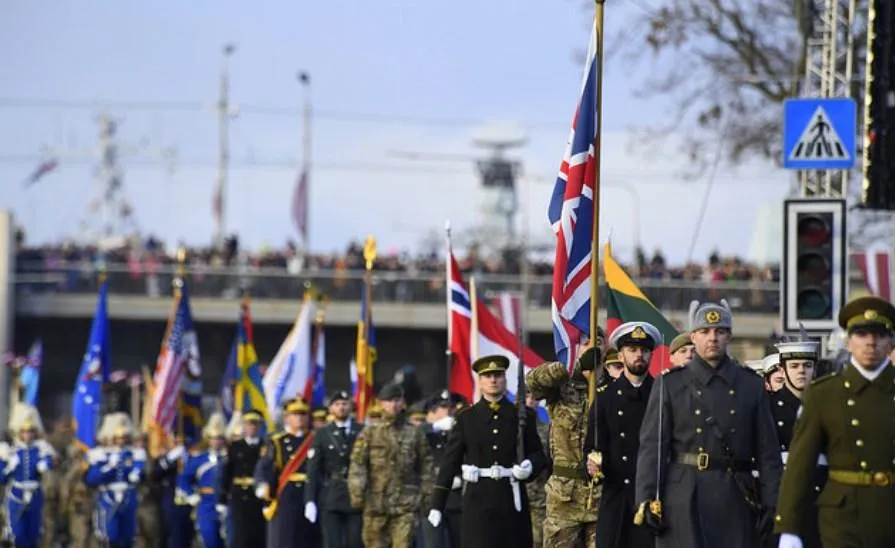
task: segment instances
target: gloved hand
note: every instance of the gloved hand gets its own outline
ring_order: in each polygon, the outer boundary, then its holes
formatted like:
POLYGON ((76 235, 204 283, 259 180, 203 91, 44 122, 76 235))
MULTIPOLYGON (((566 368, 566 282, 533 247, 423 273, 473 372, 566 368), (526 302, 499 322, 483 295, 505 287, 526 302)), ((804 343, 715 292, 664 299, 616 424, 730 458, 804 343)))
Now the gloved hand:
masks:
POLYGON ((458 476, 454 476, 452 483, 452 490, 456 490, 461 488, 462 486, 462 481, 460 477, 458 476))
POLYGON ((120 460, 120 452, 114 451, 109 454, 107 462, 107 466, 110 468, 114 468, 119 464, 120 460))
POLYGON ((182 445, 176 447, 172 449, 166 454, 165 458, 170 462, 175 462, 181 458, 185 453, 185 449, 182 445))
POLYGON ((526 459, 519 464, 512 467, 512 474, 514 478, 520 481, 524 481, 530 477, 532 472, 532 464, 530 460, 526 459))
POLYGON ((317 505, 313 502, 307 502, 304 511, 304 515, 307 520, 312 523, 316 523, 317 515, 317 505))
POLYGON ((472 483, 477 483, 479 479, 479 471, 478 467, 471 465, 462 465, 461 470, 462 479, 467 482, 472 483))
POLYGON ((128 477, 128 481, 131 483, 135 484, 139 483, 141 478, 139 470, 134 469, 129 473, 128 477))
POLYGON ((37 465, 36 467, 38 471, 38 472, 43 473, 47 472, 49 469, 49 465, 47 461, 45 460, 40 460, 37 465))
POLYGON ((195 493, 190 495, 186 498, 186 500, 189 505, 194 507, 198 505, 200 501, 200 495, 195 493))
POLYGON ((19 457, 17 453, 13 453, 6 462, 6 466, 5 469, 7 473, 11 472, 17 468, 20 463, 19 457))
POLYGON ((437 432, 446 431, 450 431, 455 423, 455 419, 451 416, 447 416, 432 423, 433 430, 437 432))
POLYGON ((789 533, 781 533, 779 541, 778 548, 803 548, 803 544, 801 539, 799 536, 789 533))
POLYGON ((442 513, 438 510, 432 509, 429 513, 427 518, 429 522, 432 526, 438 528, 442 520, 442 513))
POLYGON ((259 483, 255 489, 255 493, 256 497, 262 500, 266 500, 268 496, 268 485, 265 483, 259 483))
POLYGON ((225 519, 228 512, 228 508, 226 505, 222 504, 216 504, 215 509, 217 513, 221 520, 225 519))
POLYGON ((776 510, 773 508, 766 508, 761 515, 758 522, 758 529, 760 537, 764 539, 769 538, 773 532, 776 510))
POLYGON ((634 518, 634 523, 644 527, 652 534, 657 537, 662 535, 668 526, 664 523, 663 517, 659 514, 655 513, 651 506, 652 501, 642 501, 634 518))

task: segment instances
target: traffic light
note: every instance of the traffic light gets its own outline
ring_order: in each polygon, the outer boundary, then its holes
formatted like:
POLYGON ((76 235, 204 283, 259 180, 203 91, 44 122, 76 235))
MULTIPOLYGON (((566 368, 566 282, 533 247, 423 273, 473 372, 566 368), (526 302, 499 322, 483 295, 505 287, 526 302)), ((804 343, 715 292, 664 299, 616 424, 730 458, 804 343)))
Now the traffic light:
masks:
POLYGON ((832 199, 794 199, 784 201, 784 247, 781 282, 781 325, 786 332, 798 332, 802 324, 807 332, 825 333, 835 329, 837 315, 846 298, 847 264, 846 245, 846 200, 832 199))

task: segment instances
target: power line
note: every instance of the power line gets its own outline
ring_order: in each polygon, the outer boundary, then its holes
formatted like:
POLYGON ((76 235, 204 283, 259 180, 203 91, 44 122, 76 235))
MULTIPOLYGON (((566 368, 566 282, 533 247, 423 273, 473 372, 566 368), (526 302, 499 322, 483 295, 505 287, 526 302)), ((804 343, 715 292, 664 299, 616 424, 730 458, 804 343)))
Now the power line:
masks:
MULTIPOLYGON (((165 100, 151 101, 91 100, 43 99, 1 97, 0 108, 18 108, 80 110, 117 109, 128 111, 211 112, 215 109, 212 102, 165 100)), ((483 124, 483 120, 468 118, 459 118, 419 117, 396 114, 318 109, 313 112, 314 119, 335 122, 353 122, 396 125, 419 126, 467 127, 483 124)), ((302 109, 297 107, 249 104, 236 104, 240 113, 295 118, 302 117, 302 109)), ((564 133, 568 131, 566 122, 528 121, 519 123, 528 130, 551 131, 564 133)))

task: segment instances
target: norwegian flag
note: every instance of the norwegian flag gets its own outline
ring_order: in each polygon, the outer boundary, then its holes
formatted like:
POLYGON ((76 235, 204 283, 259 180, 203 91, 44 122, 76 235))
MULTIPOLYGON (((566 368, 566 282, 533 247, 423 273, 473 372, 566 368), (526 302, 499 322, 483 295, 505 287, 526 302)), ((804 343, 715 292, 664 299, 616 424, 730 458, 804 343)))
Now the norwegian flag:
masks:
POLYGON ((891 275, 892 271, 892 254, 884 248, 878 248, 853 253, 854 259, 865 281, 867 287, 872 295, 891 301, 893 296, 891 287, 892 283, 891 275))
POLYGON ((570 371, 574 368, 576 348, 582 337, 590 333, 591 295, 590 281, 593 274, 591 265, 594 225, 594 197, 599 190, 599 168, 595 151, 599 148, 598 121, 599 114, 596 109, 596 97, 600 83, 596 55, 596 26, 594 26, 590 40, 580 96, 569 139, 548 209, 548 217, 556 236, 556 250, 553 281, 551 314, 554 328, 554 345, 557 357, 570 371))
MULTIPOLYGON (((478 299, 476 309, 478 334, 472 334, 472 311, 470 295, 455 258, 449 247, 447 257, 448 288, 450 297, 448 308, 450 320, 449 326, 450 348, 453 358, 450 374, 450 391, 461 395, 471 402, 477 399, 476 377, 471 368, 472 362, 480 356, 496 354, 505 355, 510 361, 510 366, 506 374, 508 391, 512 397, 517 385, 517 377, 519 369, 518 350, 518 337, 507 329, 485 305, 484 300, 478 299), (473 336, 477 336, 476 345, 480 355, 473 356, 473 336)), ((523 360, 527 370, 544 363, 543 359, 526 346, 523 350, 523 360)))
POLYGON ((507 291, 501 291, 499 294, 491 299, 491 308, 494 310, 497 317, 508 331, 518 336, 521 325, 521 301, 520 296, 507 291))

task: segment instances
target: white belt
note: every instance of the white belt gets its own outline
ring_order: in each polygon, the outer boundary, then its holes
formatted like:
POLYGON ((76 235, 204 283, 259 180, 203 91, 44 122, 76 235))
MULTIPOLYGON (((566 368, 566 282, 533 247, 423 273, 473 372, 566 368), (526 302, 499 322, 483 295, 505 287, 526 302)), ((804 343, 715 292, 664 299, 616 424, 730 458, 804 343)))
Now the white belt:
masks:
POLYGON ((14 481, 12 484, 13 487, 18 488, 24 490, 37 490, 40 486, 40 482, 36 481, 14 481))
POLYGON ((132 488, 132 485, 126 482, 113 482, 104 486, 104 489, 116 493, 122 493, 132 488))
POLYGON ((493 465, 487 468, 479 467, 478 469, 480 477, 488 478, 496 480, 505 478, 509 478, 512 491, 515 509, 519 512, 522 512, 521 489, 519 483, 512 475, 512 469, 498 465, 493 465))
MULTIPOLYGON (((817 461, 817 466, 829 466, 827 458, 825 454, 819 454, 817 461)), ((782 461, 784 465, 786 464, 788 459, 789 454, 788 450, 781 453, 782 461)))

